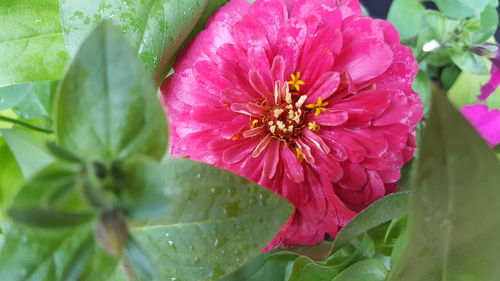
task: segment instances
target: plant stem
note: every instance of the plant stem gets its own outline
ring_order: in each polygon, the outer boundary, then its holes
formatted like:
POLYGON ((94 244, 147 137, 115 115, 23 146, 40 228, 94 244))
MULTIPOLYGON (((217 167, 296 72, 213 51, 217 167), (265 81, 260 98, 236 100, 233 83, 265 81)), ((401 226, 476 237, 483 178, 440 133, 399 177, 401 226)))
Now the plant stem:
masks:
POLYGON ((8 122, 11 123, 19 125, 30 129, 33 130, 48 134, 52 134, 53 132, 53 131, 35 126, 25 122, 15 119, 0 115, 0 121, 8 122))

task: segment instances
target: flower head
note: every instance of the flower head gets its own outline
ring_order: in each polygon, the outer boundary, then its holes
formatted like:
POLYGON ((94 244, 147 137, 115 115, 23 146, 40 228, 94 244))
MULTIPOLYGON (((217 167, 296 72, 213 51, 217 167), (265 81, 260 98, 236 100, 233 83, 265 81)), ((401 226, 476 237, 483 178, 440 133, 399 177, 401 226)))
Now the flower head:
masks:
POLYGON ((490 147, 494 147, 500 144, 500 110, 497 109, 489 110, 487 105, 481 104, 476 104, 472 105, 462 106, 462 113, 467 120, 474 126, 479 133, 488 143, 490 147))
POLYGON ((410 89, 418 67, 410 49, 400 45, 398 34, 390 23, 362 16, 358 0, 258 0, 251 4, 244 0, 232 0, 209 20, 207 29, 198 35, 183 53, 174 67, 175 72, 161 87, 171 126, 171 153, 178 157, 188 157, 228 169, 259 183, 288 199, 295 207, 295 212, 266 249, 271 249, 279 246, 312 245, 324 239, 325 235, 334 236, 356 213, 383 196, 395 190, 402 165, 412 157, 415 145, 414 128, 422 115, 422 106, 417 94, 410 89))

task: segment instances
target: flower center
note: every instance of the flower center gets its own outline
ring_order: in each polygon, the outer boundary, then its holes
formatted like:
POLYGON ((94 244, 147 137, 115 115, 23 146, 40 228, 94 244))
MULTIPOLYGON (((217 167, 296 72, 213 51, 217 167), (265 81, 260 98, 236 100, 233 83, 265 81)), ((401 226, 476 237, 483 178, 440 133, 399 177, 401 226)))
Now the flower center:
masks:
POLYGON ((268 114, 264 115, 261 122, 265 125, 271 134, 281 140, 286 141, 291 139, 299 135, 302 128, 305 126, 304 122, 306 111, 303 106, 307 96, 303 95, 299 97, 293 96, 289 93, 286 97, 284 102, 277 104, 270 108, 268 114))

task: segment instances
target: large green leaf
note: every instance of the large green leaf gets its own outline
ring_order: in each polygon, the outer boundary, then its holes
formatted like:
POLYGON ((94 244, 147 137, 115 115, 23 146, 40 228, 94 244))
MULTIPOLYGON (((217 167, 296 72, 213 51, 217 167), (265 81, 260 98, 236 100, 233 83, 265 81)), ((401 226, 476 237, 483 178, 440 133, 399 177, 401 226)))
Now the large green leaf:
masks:
POLYGON ((292 212, 291 207, 286 200, 259 186, 239 176, 212 166, 184 159, 173 160, 168 158, 164 165, 164 172, 169 180, 164 189, 165 194, 170 197, 170 211, 163 219, 149 222, 145 225, 133 227, 132 232, 133 236, 150 254, 160 270, 161 280, 208 280, 216 280, 236 270, 257 256, 259 252, 273 237, 292 212))
POLYGON ((75 280, 85 281, 108 280, 117 266, 118 259, 108 255, 94 243, 92 225, 84 225, 80 227, 55 231, 39 230, 34 231, 28 228, 13 225, 5 238, 5 243, 0 252, 0 280, 46 281, 75 280))
POLYGON ((145 154, 157 159, 161 159, 166 149, 167 135, 167 127, 165 115, 149 79, 142 67, 137 60, 134 53, 125 40, 108 20, 99 25, 83 44, 61 84, 56 101, 56 132, 60 145, 71 151, 87 157, 108 160, 137 153, 145 154))
POLYGON ((474 129, 448 101, 442 92, 434 93, 430 120, 424 130, 421 150, 411 197, 407 244, 388 281, 411 281, 500 280, 499 266, 500 254, 500 222, 497 214, 500 207, 500 190, 498 186, 500 179, 500 165, 494 153, 485 143, 474 129))
POLYGON ((125 33, 131 44, 148 71, 155 74, 155 79, 157 86, 168 72, 168 65, 179 48, 203 15, 206 8, 213 12, 214 8, 224 4, 227 0, 142 0, 138 1, 118 0, 102 0, 98 1, 76 0, 59 0, 61 6, 63 27, 66 44, 71 54, 75 54, 82 41, 97 23, 104 18, 109 18, 125 33))
POLYGON ((14 128, 12 129, 2 129, 0 131, 17 161, 25 178, 28 178, 32 176, 37 172, 48 164, 54 160, 51 157, 45 147, 42 139, 21 129, 14 128))
POLYGON ((391 194, 379 200, 360 213, 354 218, 343 228, 334 241, 333 247, 332 251, 336 251, 361 234, 377 226, 396 218, 404 216, 408 211, 408 206, 409 192, 401 192, 399 193, 391 194))
POLYGON ((45 80, 56 80, 60 78, 68 60, 68 55, 65 47, 59 19, 60 15, 57 0, 1 0, 0 5, 0 55, 0 85, 7 85, 17 83, 45 80))

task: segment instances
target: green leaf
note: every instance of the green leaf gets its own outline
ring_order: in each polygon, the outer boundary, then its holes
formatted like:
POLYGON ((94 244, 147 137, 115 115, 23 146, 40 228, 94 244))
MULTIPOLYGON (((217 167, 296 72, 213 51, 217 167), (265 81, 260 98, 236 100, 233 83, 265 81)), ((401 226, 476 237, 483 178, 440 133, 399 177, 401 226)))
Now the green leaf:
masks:
POLYGON ((24 224, 39 227, 62 227, 82 224, 94 217, 79 185, 77 177, 78 168, 74 166, 69 166, 58 163, 54 163, 43 169, 21 187, 12 204, 8 212, 9 216, 14 220, 24 224))
MULTIPOLYGON (((425 44, 434 40, 438 42, 442 45, 448 42, 453 34, 453 32, 460 22, 456 21, 450 20, 445 16, 437 11, 426 11, 420 22, 419 35, 417 45, 418 52, 420 52, 425 44)), ((426 60, 430 65, 438 67, 446 65, 450 62, 449 51, 447 48, 442 47, 432 51, 426 59, 426 60)))
POLYGON ((367 259, 356 263, 345 270, 331 281, 384 281, 387 274, 387 271, 383 262, 377 259, 367 259))
POLYGON ((338 250, 361 234, 377 226, 396 218, 404 216, 408 211, 407 207, 409 198, 409 192, 401 192, 389 195, 379 200, 361 212, 348 223, 340 232, 335 239, 332 251, 334 252, 338 250))
POLYGON ((99 25, 83 44, 61 84, 56 101, 56 114, 55 125, 59 144, 70 151, 77 151, 81 156, 106 160, 125 157, 132 154, 139 153, 148 155, 156 159, 161 159, 166 149, 167 135, 167 127, 166 120, 163 110, 147 76, 126 41, 114 28, 110 22, 105 21, 99 25))
POLYGON ((221 5, 228 1, 192 0, 147 0, 135 1, 113 0, 90 1, 84 0, 59 0, 61 6, 63 27, 66 44, 71 54, 75 54, 84 39, 102 18, 110 18, 126 35, 135 52, 144 64, 148 72, 155 75, 155 84, 158 85, 168 72, 168 67, 177 51, 200 19, 208 5, 212 7, 221 5))
MULTIPOLYGON (((498 27, 499 22, 499 18, 498 13, 495 7, 490 5, 481 13, 480 20, 480 32, 476 33, 475 43, 478 44, 483 43, 492 37, 495 33, 498 27)), ((498 3, 498 0, 495 1, 498 3)))
POLYGON ((305 256, 311 259, 319 261, 327 259, 330 255, 332 250, 333 244, 331 241, 322 241, 316 245, 307 247, 308 246, 300 247, 287 248, 282 252, 289 252, 303 256, 305 256))
POLYGON ((0 85, 4 85, 45 80, 59 80, 67 63, 68 57, 61 30, 59 8, 56 0, 2 0, 0 4, 0 21, 2 25, 0 32, 0 66, 0 85))
POLYGON ((481 12, 482 12, 490 0, 472 0, 474 1, 466 0, 433 0, 441 11, 449 17, 455 19, 460 19, 468 17, 472 17, 481 12))
POLYGON ((107 280, 117 266, 118 259, 108 255, 94 244, 92 226, 87 224, 80 227, 55 231, 39 230, 35 231, 21 226, 12 226, 5 239, 5 243, 0 252, 0 280, 46 281, 65 280, 77 280, 84 281, 107 280))
POLYGON ((286 278, 289 265, 297 256, 291 255, 276 254, 272 253, 263 253, 261 254, 238 270, 219 280, 222 281, 286 281, 286 278))
POLYGON ((425 12, 425 8, 419 1, 411 0, 394 0, 391 5, 388 16, 388 20, 392 22, 396 28, 398 30, 402 40, 410 39, 418 35, 419 29, 419 23, 425 12))
POLYGON ((400 259, 392 271, 388 280, 392 281, 451 280, 499 280, 498 261, 500 257, 500 224, 497 213, 500 208, 500 190, 498 189, 500 165, 494 153, 476 131, 448 101, 442 92, 434 92, 431 117, 424 131, 421 147, 421 158, 418 164, 411 195, 408 231, 408 241, 400 259))
POLYGON ((155 263, 160 269, 160 280, 169 280, 174 277, 180 280, 217 280, 234 271, 257 256, 259 252, 273 237, 292 212, 290 204, 282 198, 242 177, 209 165, 185 159, 167 159, 164 164, 164 172, 168 180, 163 191, 170 197, 170 211, 164 218, 149 222, 145 225, 133 227, 132 234, 136 241, 150 253, 155 263))
POLYGON ((43 81, 44 82, 29 83, 31 86, 28 92, 18 104, 13 108, 17 115, 24 119, 35 119, 43 117, 49 117, 49 109, 51 90, 51 82, 43 81))
POLYGON ((21 129, 12 128, 14 129, 2 129, 0 131, 17 161, 25 178, 29 178, 45 166, 53 161, 52 156, 48 153, 42 140, 35 135, 29 133, 21 129))
POLYGON ((18 84, 2 87, 0 89, 0 111, 6 110, 15 106, 31 91, 35 83, 27 83, 25 84, 18 84))
POLYGON ((374 242, 366 232, 362 238, 354 240, 339 251, 334 253, 324 262, 317 262, 305 257, 299 257, 294 263, 288 281, 314 281, 331 280, 348 267, 364 259, 374 257, 375 253, 375 247, 374 242))
POLYGON ((451 53, 451 58, 454 63, 461 69, 465 72, 476 74, 488 74, 487 60, 483 57, 478 56, 469 51, 464 52, 457 50, 453 50, 451 53))
MULTIPOLYGON (((456 81, 453 85, 448 92, 449 100, 457 107, 461 107, 467 105, 478 103, 481 102, 476 98, 480 93, 481 87, 489 80, 489 76, 483 76, 466 73, 462 72, 458 77, 456 81)), ((491 108, 500 108, 500 87, 484 102, 491 108)))
MULTIPOLYGON (((21 171, 15 159, 7 145, 1 137, 0 139, 0 201, 0 207, 3 207, 9 204, 17 189, 22 182, 23 178, 21 171)), ((2 221, 1 216, 2 218, 1 209, 3 208, 0 208, 0 222, 2 221)))
POLYGON ((419 72, 415 78, 414 82, 412 86, 413 90, 419 94, 424 108, 424 113, 427 114, 430 108, 431 86, 430 79, 428 75, 423 71, 419 71, 419 72))
POLYGON ((287 281, 314 281, 331 280, 340 272, 341 268, 334 267, 318 263, 306 257, 299 257, 294 263, 292 271, 290 277, 287 281))
POLYGON ((125 160, 122 166, 123 172, 121 179, 122 191, 121 195, 122 199, 122 207, 127 213, 129 217, 138 219, 145 218, 156 218, 169 212, 173 200, 165 195, 165 183, 171 180, 166 175, 163 168, 158 163, 143 156, 135 156, 125 160))
MULTIPOLYGON (((459 68, 454 65, 450 65, 450 66, 444 68, 441 73, 440 78, 440 80, 445 90, 449 90, 453 85, 456 81, 461 72, 459 68)), ((430 84, 429 85, 429 91, 427 99, 430 101, 431 97, 431 93, 430 84)), ((430 109, 430 106, 427 108, 430 109)))

